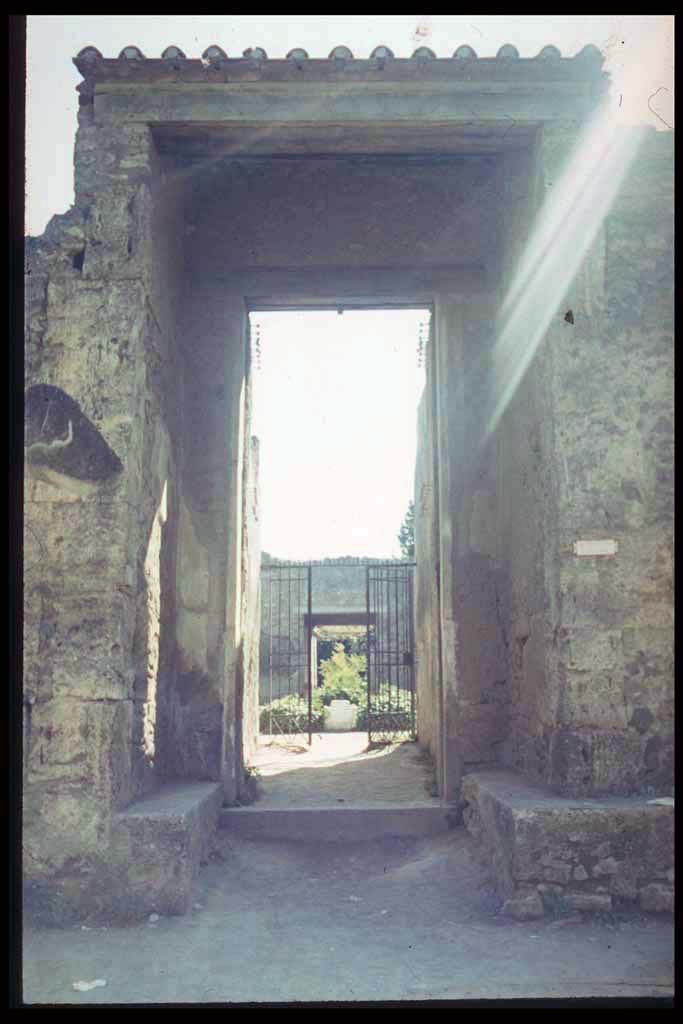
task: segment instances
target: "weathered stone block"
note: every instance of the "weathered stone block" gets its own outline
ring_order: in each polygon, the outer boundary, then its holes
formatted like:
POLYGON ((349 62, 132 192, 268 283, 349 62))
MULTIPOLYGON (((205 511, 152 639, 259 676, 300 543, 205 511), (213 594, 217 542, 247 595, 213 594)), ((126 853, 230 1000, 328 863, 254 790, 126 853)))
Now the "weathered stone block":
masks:
POLYGON ((86 717, 89 768, 92 790, 107 808, 123 807, 131 798, 132 720, 133 714, 133 702, 129 700, 88 702, 86 717))
POLYGON ((672 886, 662 883, 653 882, 645 886, 639 893, 639 901, 642 910, 647 911, 661 913, 673 913, 675 905, 674 891, 672 886))
POLYGON ((50 631, 50 639, 45 648, 45 657, 49 659, 54 695, 82 698, 89 700, 127 700, 132 697, 134 678, 133 665, 131 656, 135 623, 135 603, 124 593, 104 594, 83 592, 72 596, 64 594, 59 600, 54 600, 49 611, 44 610, 41 628, 50 631))
POLYGON ((179 705, 174 710, 174 732, 175 740, 170 754, 172 766, 171 770, 174 777, 204 780, 217 780, 221 777, 222 742, 223 734, 223 704, 216 704, 204 706, 200 703, 196 704, 179 705))
POLYGON ((219 783, 170 784, 136 802, 114 818, 112 855, 127 889, 125 904, 129 914, 141 917, 153 911, 162 914, 184 914, 189 910, 192 884, 202 862, 208 854, 209 845, 215 830, 222 801, 222 791, 219 783))
POLYGON ((127 172, 122 181, 96 197, 92 203, 83 268, 83 279, 101 279, 109 281, 125 278, 139 277, 144 278, 150 276, 152 255, 150 248, 151 220, 151 195, 148 183, 129 183, 127 172))
POLYGON ((129 799, 129 784, 131 749, 132 710, 130 701, 79 700, 69 697, 58 697, 52 700, 35 702, 32 709, 30 734, 27 738, 29 783, 46 786, 58 798, 67 793, 78 795, 79 789, 97 799, 101 812, 105 813, 129 799))
POLYGON ((493 864, 500 893, 509 899, 528 895, 528 887, 534 883, 543 900, 549 891, 549 906, 560 896, 575 910, 603 910, 611 908, 612 896, 633 902, 644 879, 663 880, 673 857, 673 807, 648 803, 643 799, 612 798, 575 800, 559 797, 546 787, 531 784, 511 772, 483 771, 464 776, 461 796, 467 803, 462 817, 476 844, 482 862, 493 864))
POLYGON ((543 917, 545 912, 543 903, 541 897, 537 894, 532 894, 528 895, 508 898, 503 904, 502 913, 521 921, 538 919, 543 917))
POLYGON ((75 142, 75 175, 74 184, 77 203, 88 204, 99 194, 114 185, 148 174, 153 162, 153 144, 148 127, 142 124, 130 124, 104 125, 96 121, 81 120, 75 142))
POLYGON ((543 869, 543 876, 547 881, 559 883, 564 885, 568 883, 571 877, 572 870, 570 864, 555 863, 543 869))
POLYGON ((612 911, 612 897, 608 894, 593 892, 567 892, 565 898, 566 902, 573 910, 587 913, 608 912, 612 911))
POLYGON ((491 704, 461 707, 459 718, 462 758, 465 763, 478 764, 495 763, 495 746, 506 738, 509 726, 507 708, 491 704))
POLYGON ((619 863, 612 857, 608 857, 600 861, 592 868, 592 875, 595 877, 600 877, 606 875, 613 875, 617 873, 619 869, 619 863))
POLYGON ((125 570, 128 563, 127 538, 131 508, 123 500, 105 501, 60 501, 60 492, 54 488, 54 500, 26 502, 26 547, 35 549, 36 558, 41 555, 42 580, 50 579, 50 585, 60 593, 92 592, 95 581, 103 589, 126 583, 125 570))
POLYGON ((551 765, 550 784, 560 792, 569 795, 631 794, 636 790, 641 755, 639 736, 632 730, 585 728, 562 728, 555 731, 551 743, 551 765))
POLYGON ((80 866, 92 855, 96 855, 106 837, 108 811, 95 796, 79 785, 75 786, 59 778, 49 782, 32 785, 25 792, 22 807, 24 827, 23 848, 23 866, 25 877, 36 881, 53 879, 71 871, 78 875, 80 866))

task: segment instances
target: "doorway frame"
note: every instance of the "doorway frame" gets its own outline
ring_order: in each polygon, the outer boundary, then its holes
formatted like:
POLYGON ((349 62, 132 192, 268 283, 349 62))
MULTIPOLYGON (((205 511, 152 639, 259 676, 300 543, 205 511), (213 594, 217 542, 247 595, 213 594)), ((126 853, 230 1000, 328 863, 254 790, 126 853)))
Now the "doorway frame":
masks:
MULTIPOLYGON (((489 290, 486 273, 479 267, 438 267, 430 268, 369 268, 362 272, 345 268, 318 268, 312 271, 259 271, 245 275, 244 283, 233 281, 233 289, 241 294, 244 305, 244 385, 247 392, 251 390, 251 374, 255 371, 251 350, 250 314, 259 312, 361 309, 424 309, 430 312, 429 343, 433 357, 428 361, 425 392, 430 391, 429 403, 433 443, 432 450, 435 496, 434 509, 436 535, 438 539, 436 592, 438 649, 435 653, 435 663, 438 667, 436 685, 436 719, 438 734, 434 752, 439 796, 447 802, 456 799, 462 771, 457 739, 457 704, 444 686, 446 660, 455 654, 453 638, 455 611, 453 604, 452 568, 455 552, 452 531, 442 534, 443 523, 450 521, 447 508, 449 487, 441 484, 450 476, 449 453, 439 441, 445 430, 445 369, 449 340, 437 328, 439 307, 442 302, 458 307, 458 298, 489 290), (339 274, 341 269, 344 280, 340 289, 339 274)), ((238 441, 244 457, 250 433, 245 430, 238 441)), ((238 490, 238 503, 241 508, 242 496, 241 486, 238 490)))

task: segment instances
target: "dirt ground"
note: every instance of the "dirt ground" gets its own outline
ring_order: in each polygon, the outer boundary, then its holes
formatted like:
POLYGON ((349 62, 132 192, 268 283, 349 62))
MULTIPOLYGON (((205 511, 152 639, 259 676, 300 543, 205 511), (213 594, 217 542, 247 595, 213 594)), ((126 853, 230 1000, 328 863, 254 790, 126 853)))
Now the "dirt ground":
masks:
POLYGON ((369 749, 367 733, 350 732, 334 734, 313 734, 311 747, 305 736, 279 737, 262 737, 252 764, 259 775, 259 808, 334 806, 338 804, 372 806, 438 805, 440 801, 429 793, 434 783, 429 761, 414 741, 369 749))
POLYGON ((191 915, 150 921, 126 928, 25 929, 23 957, 24 1002, 31 1004, 208 1003, 295 1001, 362 1001, 580 997, 671 997, 673 993, 673 924, 671 918, 638 916, 598 920, 564 919, 517 924, 502 917, 487 871, 473 861, 467 833, 457 830, 430 838, 398 838, 340 844, 265 840, 247 841, 219 833, 210 862, 199 873, 191 915), (74 981, 106 980, 106 985, 83 992, 73 990, 74 981))

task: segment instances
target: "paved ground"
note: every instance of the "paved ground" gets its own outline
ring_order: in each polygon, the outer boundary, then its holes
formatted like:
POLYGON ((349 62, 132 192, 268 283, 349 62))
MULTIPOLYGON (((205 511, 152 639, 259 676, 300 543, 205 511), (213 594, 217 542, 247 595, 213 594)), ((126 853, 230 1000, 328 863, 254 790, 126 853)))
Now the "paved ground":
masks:
POLYGON ((416 743, 408 743, 369 750, 367 733, 350 732, 334 734, 314 734, 311 748, 307 744, 307 737, 261 737, 261 743, 252 763, 261 777, 258 806, 263 808, 295 806, 316 807, 340 804, 385 805, 436 805, 440 802, 428 792, 432 778, 429 766, 416 743))
POLYGON ((29 1003, 80 1003, 407 1000, 537 997, 671 996, 673 991, 673 925, 670 919, 638 917, 623 921, 512 923, 496 915, 497 903, 485 871, 471 860, 468 836, 460 830, 428 839, 386 839, 369 842, 338 844, 238 840, 220 835, 212 859, 199 876, 192 915, 122 928, 52 930, 27 928, 24 937, 24 1000, 29 1003), (106 986, 84 993, 73 991, 73 981, 106 979, 106 986))
MULTIPOLYGON (((64 931, 26 926, 24 937, 24 1001, 37 1004, 180 1003, 431 1000, 578 997, 670 997, 673 992, 673 924, 670 918, 643 917, 515 923, 501 917, 489 873, 474 861, 469 836, 461 829, 430 837, 398 837, 338 843, 303 840, 245 839, 219 831, 211 858, 196 882, 193 912, 186 917, 160 919, 125 928, 76 927, 64 931), (107 985, 84 992, 74 991, 73 982, 103 980, 107 985)), ((263 745, 256 760, 261 777, 261 805, 274 807, 375 804, 402 806, 429 803, 430 770, 414 744, 368 752, 364 734, 318 737, 311 750, 295 742, 289 750, 263 745)))

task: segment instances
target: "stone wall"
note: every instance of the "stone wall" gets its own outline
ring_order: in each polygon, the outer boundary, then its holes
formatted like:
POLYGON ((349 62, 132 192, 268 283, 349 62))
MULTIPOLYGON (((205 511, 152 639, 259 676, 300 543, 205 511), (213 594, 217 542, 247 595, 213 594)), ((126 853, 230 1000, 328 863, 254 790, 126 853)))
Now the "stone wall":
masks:
POLYGON ((242 731, 242 749, 245 762, 249 762, 255 752, 259 734, 259 677, 261 598, 261 584, 260 517, 258 484, 259 446, 257 437, 251 437, 245 468, 245 484, 244 493, 245 509, 243 526, 244 536, 242 574, 242 606, 244 619, 242 629, 242 657, 243 675, 241 699, 241 714, 238 705, 237 724, 242 731))
POLYGON ((672 798, 655 799, 612 797, 595 800, 562 798, 546 786, 530 784, 521 777, 501 769, 468 774, 462 786, 465 825, 475 841, 478 859, 492 866, 503 912, 522 920, 548 916, 567 917, 578 912, 607 912, 637 909, 648 912, 674 912, 674 802, 672 798))
MULTIPOLYGON (((511 728, 496 763, 512 766, 568 795, 649 792, 667 795, 673 782, 672 457, 672 136, 649 132, 608 214, 504 414, 495 435, 497 476, 478 519, 493 525, 500 611, 511 728), (619 550, 614 558, 578 558, 572 550, 576 539, 615 539, 619 550)), ((571 125, 545 129, 535 154, 506 155, 502 228, 501 296, 506 295, 542 202, 559 177, 579 136, 571 125)))
MULTIPOLYGON (((242 546, 227 539, 242 536, 241 496, 246 344, 245 306, 185 291, 184 183, 161 167, 149 132, 142 126, 102 127, 84 103, 76 143, 76 204, 67 214, 53 218, 43 237, 28 240, 26 288, 26 406, 24 802, 25 870, 29 905, 81 906, 100 897, 88 888, 114 868, 113 814, 174 779, 222 781, 227 798, 233 800, 242 774, 241 738, 236 729, 236 695, 242 647, 242 602, 254 601, 258 544, 252 523, 248 530, 252 556, 242 595, 242 546)), ((245 606, 246 676, 254 686, 254 608, 245 606)), ((245 741, 253 743, 253 707, 245 741)))
MULTIPOLYGON (((497 467, 495 493, 491 495, 490 513, 496 537, 493 547, 499 569, 497 595, 504 640, 504 687, 509 713, 509 732, 497 758, 498 765, 514 765, 533 777, 544 778, 547 765, 544 740, 554 721, 556 678, 546 670, 547 606, 545 567, 548 517, 553 515, 553 495, 548 481, 551 444, 547 441, 553 418, 542 376, 545 353, 542 344, 515 390, 494 434, 497 467)), ((503 186, 505 199, 501 220, 500 297, 501 307, 515 281, 533 227, 538 202, 536 152, 506 154, 503 186)), ((515 370, 503 357, 497 372, 502 376, 515 370)), ((502 333, 509 326, 505 313, 499 315, 496 328, 502 333)), ((517 351, 513 358, 523 358, 524 351, 517 351)))
MULTIPOLYGON (((439 650, 438 547, 434 462, 433 407, 431 389, 426 388, 419 405, 417 420, 418 445, 415 474, 415 650, 416 662, 415 675, 418 742, 427 748, 435 760, 439 754, 440 722, 439 650)), ((427 347, 427 360, 431 355, 431 343, 427 347)))
MULTIPOLYGON (((491 294, 467 299, 439 294, 436 305, 435 364, 439 485, 439 553, 442 611, 443 729, 452 779, 444 784, 454 794, 461 774, 487 766, 512 766, 568 795, 649 792, 667 795, 673 782, 672 529, 672 194, 671 135, 649 132, 567 294, 550 298, 558 305, 536 353, 518 381, 514 377, 524 346, 506 352, 499 347, 509 313, 504 304, 543 201, 558 179, 580 135, 577 124, 547 127, 533 150, 504 154, 499 167, 498 250, 490 265, 491 294), (619 553, 613 558, 578 558, 572 549, 576 539, 616 539, 619 553), (500 387, 513 383, 512 396, 492 434, 489 429, 500 387)), ((425 641, 437 609, 430 610, 426 564, 418 570, 420 643, 425 641)), ((428 544, 428 526, 417 524, 418 551, 428 544)), ((436 675, 418 670, 419 687, 428 690, 436 675)), ((437 718, 422 723, 426 737, 437 718)))
MULTIPOLYGON (((553 563, 546 575, 551 591, 552 636, 546 672, 557 681, 557 701, 545 764, 546 778, 562 792, 578 794, 650 792, 668 796, 673 778, 673 135, 648 131, 592 248, 565 299, 573 324, 558 314, 548 333, 544 384, 552 400, 553 434, 547 461, 553 475, 554 506, 546 521, 546 558, 553 563), (573 555, 571 545, 576 539, 611 538, 619 545, 615 557, 581 559, 573 555)), ((540 156, 544 181, 552 180, 561 157, 560 141, 547 131, 540 156)))
POLYGON ((234 799, 240 769, 235 720, 238 675, 241 656, 242 538, 243 504, 242 500, 246 399, 245 385, 247 321, 244 301, 225 296, 212 282, 190 282, 186 276, 182 310, 179 315, 179 354, 183 384, 183 456, 180 488, 183 506, 179 544, 179 591, 178 698, 176 709, 176 774, 186 778, 221 779, 229 799, 234 799))
POLYGON ((491 376, 490 365, 495 334, 495 292, 470 297, 440 296, 436 304, 435 368, 437 392, 437 428, 441 618, 441 675, 443 691, 442 727, 447 761, 444 789, 454 799, 462 773, 479 766, 494 764, 509 734, 509 697, 500 573, 496 557, 495 505, 497 472, 495 445, 491 438, 485 439, 484 413, 487 407, 491 376))
POLYGON ((27 470, 25 520, 25 697, 26 703, 24 822, 25 871, 29 887, 39 901, 47 881, 57 879, 67 899, 81 899, 108 847, 112 813, 158 782, 167 739, 160 707, 172 673, 172 608, 161 596, 173 586, 175 395, 173 312, 165 306, 170 289, 167 272, 153 266, 149 252, 166 231, 155 214, 155 158, 149 132, 137 126, 115 131, 95 125, 84 109, 76 144, 76 205, 66 214, 52 219, 43 237, 27 242, 27 470))
MULTIPOLYGON (((418 526, 418 545, 439 572, 439 620, 428 568, 419 577, 428 673, 418 682, 428 705, 442 680, 439 708, 422 719, 428 743, 442 750, 437 769, 444 795, 455 798, 464 771, 507 763, 569 795, 668 790, 673 785, 672 135, 650 133, 494 436, 486 432, 491 396, 501 377, 495 356, 502 303, 540 204, 557 179, 581 126, 546 110, 565 108, 559 92, 520 85, 512 109, 526 111, 525 154, 497 137, 504 154, 474 152, 476 132, 468 154, 236 159, 226 142, 214 159, 197 161, 168 141, 160 159, 147 121, 168 119, 168 86, 132 87, 145 62, 116 63, 116 84, 84 82, 76 143, 75 206, 27 244, 24 837, 28 890, 88 902, 106 875, 114 815, 170 779, 221 781, 222 795, 232 802, 241 784, 243 751, 253 743, 257 548, 249 417, 247 311, 251 298, 334 295, 417 298, 435 304, 436 341, 428 377, 436 430, 421 449, 433 448, 439 531, 418 526), (607 537, 619 544, 615 558, 576 558, 573 542, 607 537), (532 145, 529 112, 538 103, 550 119, 532 145)), ((417 80, 392 92, 375 80, 361 92, 325 85, 331 108, 285 86, 292 110, 322 119, 364 97, 366 120, 390 107, 409 138, 408 110, 449 111, 441 82, 428 103, 417 80)), ((204 82, 200 65, 201 90, 178 85, 170 110, 214 111, 240 87, 233 82, 204 82)), ((274 93, 250 66, 247 90, 267 125, 274 93)), ((589 80, 565 101, 582 113, 592 102, 589 80)), ((504 90, 481 94, 500 122, 504 90)), ((543 62, 530 64, 531 81, 546 74, 543 62)), ((342 600, 313 591, 314 605, 342 600)), ((505 61, 495 73, 516 75, 505 61)))

